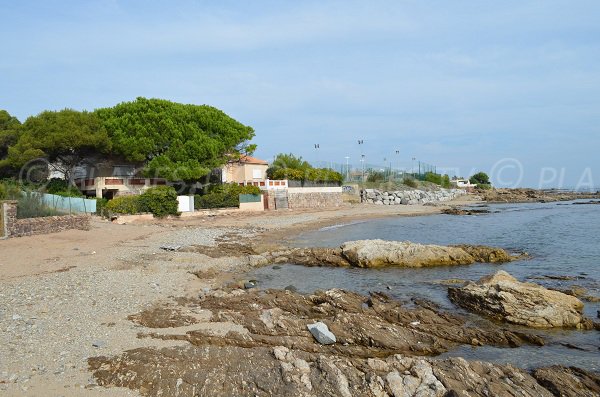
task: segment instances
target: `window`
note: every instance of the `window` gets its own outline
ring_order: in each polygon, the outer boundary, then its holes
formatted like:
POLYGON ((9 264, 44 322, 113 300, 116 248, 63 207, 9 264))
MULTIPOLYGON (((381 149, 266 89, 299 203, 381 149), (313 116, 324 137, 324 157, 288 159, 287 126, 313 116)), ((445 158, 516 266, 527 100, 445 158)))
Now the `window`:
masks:
POLYGON ((253 179, 262 179, 262 174, 261 169, 254 168, 253 171, 253 179))

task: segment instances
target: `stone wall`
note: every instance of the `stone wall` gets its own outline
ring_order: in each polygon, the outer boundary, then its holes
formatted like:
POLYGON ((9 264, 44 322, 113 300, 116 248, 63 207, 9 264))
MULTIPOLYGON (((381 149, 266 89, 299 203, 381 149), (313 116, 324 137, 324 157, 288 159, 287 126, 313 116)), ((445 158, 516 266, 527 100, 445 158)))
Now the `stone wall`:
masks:
POLYGON ((342 195, 342 187, 318 187, 312 188, 288 188, 288 203, 290 209, 299 208, 316 208, 337 207, 341 206, 343 202, 342 195))
POLYGON ((422 204, 445 201, 451 200, 466 194, 466 191, 462 189, 442 189, 431 191, 418 190, 416 189, 388 192, 384 192, 374 189, 365 189, 361 191, 361 202, 370 204, 383 205, 407 205, 422 204))
POLYGON ((42 234, 46 234, 58 232, 71 229, 90 230, 90 215, 72 215, 17 219, 17 206, 15 201, 11 201, 2 203, 2 208, 5 230, 5 237, 18 237, 42 234))

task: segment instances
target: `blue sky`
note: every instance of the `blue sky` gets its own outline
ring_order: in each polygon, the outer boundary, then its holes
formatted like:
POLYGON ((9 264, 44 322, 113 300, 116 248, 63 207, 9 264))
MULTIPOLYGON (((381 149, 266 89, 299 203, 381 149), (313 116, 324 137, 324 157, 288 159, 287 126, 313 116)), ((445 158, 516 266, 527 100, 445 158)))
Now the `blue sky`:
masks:
POLYGON ((138 96, 163 98, 181 102, 213 105, 256 130, 257 156, 270 160, 278 152, 293 152, 311 160, 358 163, 362 152, 370 163, 382 163, 385 158, 410 169, 412 157, 465 176, 479 169, 490 173, 497 184, 540 187, 600 184, 600 2, 596 1, 288 1, 0 1, 0 107, 22 120, 45 109, 92 109, 134 99, 138 96), (366 142, 361 148, 357 143, 358 138, 366 142))

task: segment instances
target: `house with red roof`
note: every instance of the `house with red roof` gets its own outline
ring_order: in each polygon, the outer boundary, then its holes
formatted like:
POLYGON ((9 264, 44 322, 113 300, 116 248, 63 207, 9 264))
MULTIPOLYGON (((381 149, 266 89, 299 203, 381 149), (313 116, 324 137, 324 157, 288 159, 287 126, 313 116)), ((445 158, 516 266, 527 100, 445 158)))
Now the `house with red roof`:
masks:
POLYGON ((246 183, 264 181, 267 179, 267 174, 268 162, 251 156, 242 156, 239 160, 233 161, 229 161, 222 169, 222 181, 225 183, 246 183))

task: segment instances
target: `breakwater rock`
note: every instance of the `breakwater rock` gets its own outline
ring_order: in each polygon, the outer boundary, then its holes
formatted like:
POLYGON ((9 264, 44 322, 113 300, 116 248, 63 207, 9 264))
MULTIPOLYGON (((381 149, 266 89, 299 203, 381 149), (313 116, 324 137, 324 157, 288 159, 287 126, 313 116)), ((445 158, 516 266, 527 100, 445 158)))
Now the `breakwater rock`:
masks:
POLYGON ((372 268, 390 266, 415 267, 466 265, 478 262, 485 263, 503 263, 521 259, 525 254, 513 255, 500 248, 477 245, 463 245, 451 246, 427 245, 405 241, 359 240, 345 243, 338 248, 299 248, 285 249, 265 253, 259 256, 263 264, 270 263, 291 263, 309 266, 355 267, 372 268))
POLYGON ((593 322, 582 315, 583 303, 575 297, 556 291, 547 289, 537 284, 520 282, 505 271, 499 271, 493 275, 484 277, 476 283, 471 282, 462 287, 450 287, 448 293, 451 301, 468 310, 493 318, 511 323, 532 327, 544 328, 565 327, 587 329, 593 329, 593 322))
MULTIPOLYGON (((202 312, 203 323, 172 329, 173 321, 166 322, 164 331, 159 328, 140 330, 140 337, 175 341, 179 344, 162 348, 140 347, 116 355, 93 357, 87 361, 98 385, 125 387, 139 391, 144 396, 380 396, 544 396, 593 396, 598 390, 598 375, 583 370, 556 366, 531 372, 510 366, 458 358, 438 359, 423 356, 438 354, 462 344, 504 346, 518 346, 523 343, 539 343, 534 335, 512 332, 492 325, 488 328, 478 328, 456 314, 439 312, 426 305, 410 309, 382 294, 363 295, 336 289, 307 295, 278 290, 255 291, 215 290, 199 298, 179 299, 177 310, 170 313, 189 311, 202 312), (336 344, 322 345, 313 338, 306 326, 317 321, 325 323, 336 336, 336 344)), ((146 318, 143 313, 134 318, 146 318)))
POLYGON ((431 203, 448 201, 467 194, 465 190, 459 189, 420 190, 416 189, 410 190, 382 191, 375 189, 364 189, 360 191, 361 202, 370 204, 383 205, 410 205, 431 203))

